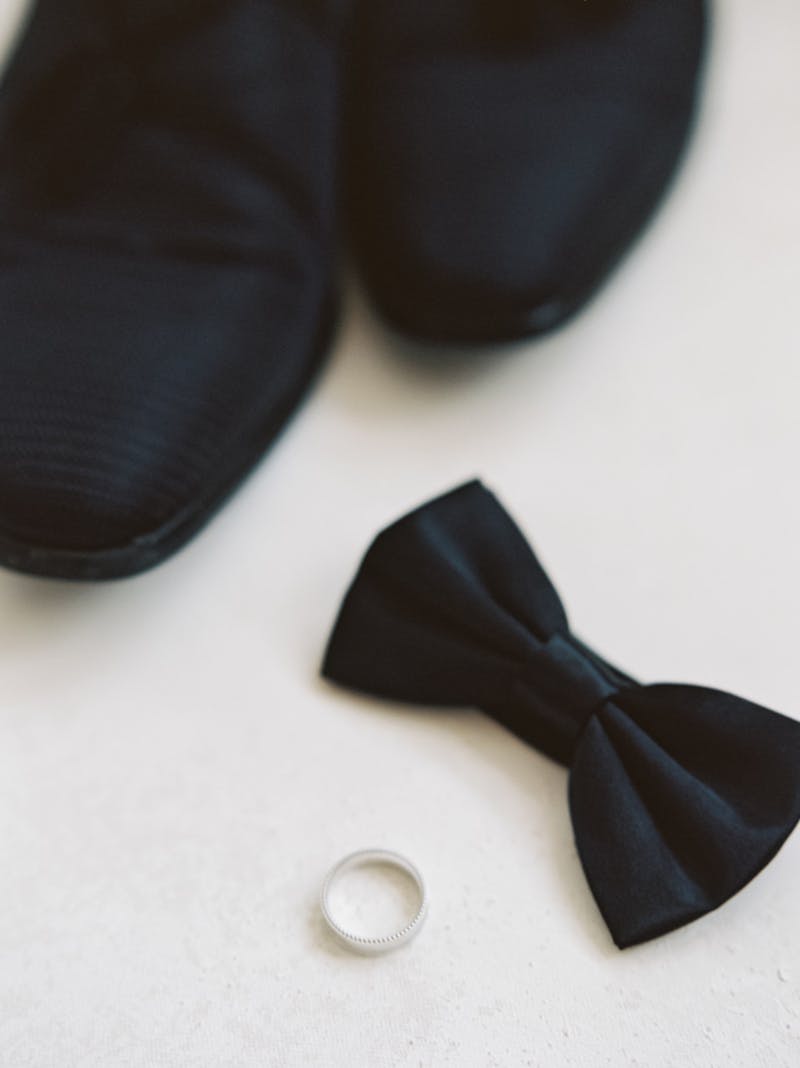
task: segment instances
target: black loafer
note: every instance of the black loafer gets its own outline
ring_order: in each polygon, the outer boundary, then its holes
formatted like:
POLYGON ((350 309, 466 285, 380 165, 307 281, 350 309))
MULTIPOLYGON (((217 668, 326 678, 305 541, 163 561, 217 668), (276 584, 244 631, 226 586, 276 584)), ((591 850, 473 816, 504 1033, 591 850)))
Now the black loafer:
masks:
POLYGON ((113 578, 158 564, 201 526, 267 447, 306 390, 328 343, 335 318, 333 267, 340 67, 335 0, 40 0, 7 75, 0 104, 0 564, 26 572, 77 579, 113 578))
POLYGON ((704 0, 445 0, 364 0, 358 22, 357 70, 350 94, 349 184, 352 190, 352 229, 365 281, 382 313, 398 329, 421 338, 445 342, 489 342, 540 333, 561 324, 591 296, 650 216, 679 160, 693 116, 707 24, 704 0))

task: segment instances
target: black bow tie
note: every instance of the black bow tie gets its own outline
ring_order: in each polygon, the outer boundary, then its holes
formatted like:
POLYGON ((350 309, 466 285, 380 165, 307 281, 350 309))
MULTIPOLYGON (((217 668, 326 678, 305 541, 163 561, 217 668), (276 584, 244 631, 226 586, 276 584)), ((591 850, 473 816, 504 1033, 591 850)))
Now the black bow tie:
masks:
POLYGON ((442 706, 477 706, 536 747, 570 767, 569 800, 577 848, 590 886, 617 946, 627 947, 668 932, 718 907, 754 877, 773 857, 800 818, 800 723, 728 693, 689 685, 640 685, 605 662, 572 635, 560 599, 521 533, 496 499, 479 482, 471 482, 410 513, 380 534, 370 548, 344 602, 325 656, 323 674, 339 683, 386 698, 442 706))

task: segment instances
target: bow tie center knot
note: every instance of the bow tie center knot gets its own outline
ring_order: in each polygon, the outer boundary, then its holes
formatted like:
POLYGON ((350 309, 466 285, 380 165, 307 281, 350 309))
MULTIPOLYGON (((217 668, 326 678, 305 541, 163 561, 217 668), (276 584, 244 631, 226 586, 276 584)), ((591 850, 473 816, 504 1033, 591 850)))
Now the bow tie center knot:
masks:
POLYGON ((512 730, 563 763, 569 764, 575 744, 588 717, 626 681, 568 634, 556 633, 534 651, 513 682, 511 698, 502 719, 512 730))

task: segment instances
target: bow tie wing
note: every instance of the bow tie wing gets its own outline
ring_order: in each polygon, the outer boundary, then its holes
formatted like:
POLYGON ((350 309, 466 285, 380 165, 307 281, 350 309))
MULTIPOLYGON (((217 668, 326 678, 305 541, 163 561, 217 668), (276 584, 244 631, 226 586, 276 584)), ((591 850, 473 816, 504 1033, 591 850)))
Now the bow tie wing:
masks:
POLYGON ((384 530, 372 544, 343 603, 325 655, 322 674, 342 684, 383 697, 426 704, 485 706, 511 685, 517 669, 552 634, 566 629, 566 619, 558 596, 518 528, 492 494, 475 480, 421 507, 384 530))
POLYGON ((660 685, 622 690, 602 706, 588 721, 576 750, 570 776, 570 805, 577 847, 589 884, 617 945, 630 946, 666 933, 718 907, 751 880, 774 856, 800 818, 800 723, 730 694, 692 686, 660 685))

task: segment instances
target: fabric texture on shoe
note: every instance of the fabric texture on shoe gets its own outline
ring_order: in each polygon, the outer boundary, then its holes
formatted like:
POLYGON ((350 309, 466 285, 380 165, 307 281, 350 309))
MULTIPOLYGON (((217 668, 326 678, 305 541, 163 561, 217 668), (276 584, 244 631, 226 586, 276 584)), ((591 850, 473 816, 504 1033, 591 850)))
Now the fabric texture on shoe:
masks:
POLYGON ((321 0, 125 0, 108 6, 95 0, 40 0, 7 73, 0 97, 0 309, 4 326, 0 357, 0 561, 14 568, 67 577, 114 577, 155 564, 192 534, 264 451, 306 389, 324 351, 335 317, 336 168, 339 113, 341 11, 321 0))

